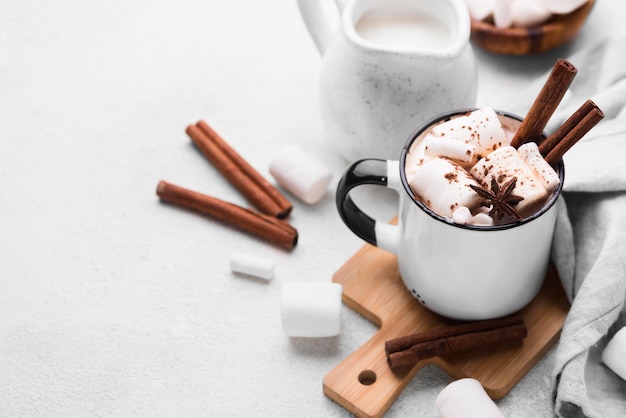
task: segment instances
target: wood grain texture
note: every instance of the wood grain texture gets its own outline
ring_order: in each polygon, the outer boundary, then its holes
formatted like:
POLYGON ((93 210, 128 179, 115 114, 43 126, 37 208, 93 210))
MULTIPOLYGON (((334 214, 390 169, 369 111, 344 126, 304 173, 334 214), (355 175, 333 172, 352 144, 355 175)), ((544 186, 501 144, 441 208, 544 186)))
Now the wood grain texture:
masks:
POLYGON ((400 277, 395 256, 368 244, 362 248, 335 273, 332 280, 343 285, 343 302, 349 307, 372 321, 380 328, 373 337, 345 359, 325 376, 322 389, 326 395, 358 417, 380 417, 385 413, 418 371, 427 364, 435 364, 455 379, 469 377, 479 380, 493 399, 503 398, 558 339, 569 305, 555 269, 550 267, 540 292, 525 308, 520 311, 528 328, 528 337, 522 342, 514 342, 471 350, 426 360, 414 365, 392 369, 388 366, 384 349, 384 341, 459 322, 434 314, 421 305, 404 286, 400 277))

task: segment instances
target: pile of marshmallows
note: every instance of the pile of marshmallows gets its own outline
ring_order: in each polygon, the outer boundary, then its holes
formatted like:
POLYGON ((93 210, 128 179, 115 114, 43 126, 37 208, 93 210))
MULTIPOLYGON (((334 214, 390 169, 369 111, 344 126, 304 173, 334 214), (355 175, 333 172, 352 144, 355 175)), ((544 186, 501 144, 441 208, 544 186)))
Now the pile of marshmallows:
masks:
POLYGON ((494 221, 481 206, 483 199, 469 185, 490 189, 492 176, 497 178, 499 185, 513 177, 517 178, 514 194, 525 198, 514 207, 522 215, 540 204, 557 189, 560 182, 559 176, 551 166, 543 159, 535 142, 529 142, 516 149, 509 145, 514 133, 504 129, 495 111, 490 108, 482 108, 463 116, 457 117, 433 127, 425 137, 413 144, 407 158, 405 169, 408 182, 415 194, 436 213, 459 224, 492 225, 494 221))
POLYGON ((466 0, 471 17, 476 20, 485 20, 491 17, 497 27, 504 28, 513 26, 518 27, 529 27, 541 24, 549 19, 556 14, 569 14, 583 5, 589 0, 466 0))

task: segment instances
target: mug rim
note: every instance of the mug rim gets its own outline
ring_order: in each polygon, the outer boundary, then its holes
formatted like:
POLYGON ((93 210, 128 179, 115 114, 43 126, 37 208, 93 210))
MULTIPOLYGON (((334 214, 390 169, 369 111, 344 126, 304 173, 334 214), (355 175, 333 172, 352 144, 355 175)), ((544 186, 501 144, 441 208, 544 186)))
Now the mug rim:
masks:
MULTIPOLYGON (((511 222, 499 225, 476 225, 455 223, 450 219, 435 212, 420 200, 410 187, 406 174, 405 166, 407 157, 412 144, 423 132, 437 122, 443 121, 452 117, 469 113, 479 108, 463 108, 446 112, 438 115, 424 122, 410 135, 401 152, 399 163, 400 179, 404 189, 414 204, 423 211, 434 219, 448 225, 464 229, 478 231, 498 231, 510 229, 526 224, 540 217, 551 209, 557 201, 562 192, 565 174, 565 169, 562 158, 557 165, 557 170, 560 182, 555 191, 547 202, 545 202, 541 209, 521 221, 511 222)), ((500 116, 508 117, 521 122, 523 118, 515 114, 509 112, 493 109, 500 116)), ((545 139, 547 136, 544 131, 541 136, 545 139)))

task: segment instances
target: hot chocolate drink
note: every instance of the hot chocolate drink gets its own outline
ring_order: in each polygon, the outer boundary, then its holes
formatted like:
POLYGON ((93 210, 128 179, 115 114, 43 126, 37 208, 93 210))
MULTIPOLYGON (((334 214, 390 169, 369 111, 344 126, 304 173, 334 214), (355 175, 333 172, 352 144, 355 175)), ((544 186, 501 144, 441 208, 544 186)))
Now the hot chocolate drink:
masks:
POLYGON ((435 124, 414 141, 407 156, 405 170, 408 182, 415 195, 433 211, 455 223, 492 226, 520 221, 538 211, 556 190, 560 182, 559 175, 542 157, 535 142, 529 142, 517 148, 510 145, 520 122, 514 118, 498 114, 490 108, 483 108, 435 124))

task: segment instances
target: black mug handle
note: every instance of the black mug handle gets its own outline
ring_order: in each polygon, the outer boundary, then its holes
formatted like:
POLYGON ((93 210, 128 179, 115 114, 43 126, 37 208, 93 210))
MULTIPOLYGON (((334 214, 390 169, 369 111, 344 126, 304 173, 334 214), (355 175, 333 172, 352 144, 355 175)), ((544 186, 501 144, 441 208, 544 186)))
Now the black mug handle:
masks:
POLYGON ((362 159, 351 164, 344 173, 338 184, 336 194, 336 205, 341 218, 351 231, 368 243, 395 254, 399 240, 399 227, 385 222, 379 222, 368 215, 356 205, 350 195, 350 191, 356 187, 367 184, 387 187, 399 191, 400 184, 399 167, 399 161, 376 159, 362 159))

